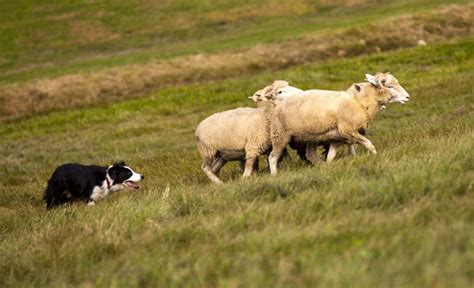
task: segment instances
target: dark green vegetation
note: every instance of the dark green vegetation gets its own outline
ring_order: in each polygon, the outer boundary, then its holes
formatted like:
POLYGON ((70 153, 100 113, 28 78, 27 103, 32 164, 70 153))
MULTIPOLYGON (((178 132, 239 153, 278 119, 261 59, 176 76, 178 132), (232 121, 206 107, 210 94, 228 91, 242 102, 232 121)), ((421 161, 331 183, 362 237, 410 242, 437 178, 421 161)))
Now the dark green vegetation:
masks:
POLYGON ((448 42, 372 55, 328 61, 198 85, 169 88, 138 99, 74 110, 66 110, 0 124, 0 286, 58 285, 180 286, 360 286, 364 287, 409 286, 470 287, 474 280, 474 151, 474 91, 474 38, 467 37, 448 42), (252 105, 246 97, 275 79, 286 79, 294 86, 302 88, 346 89, 351 83, 362 81, 365 72, 391 71, 411 95, 411 101, 406 105, 392 104, 377 116, 367 133, 380 154, 371 155, 360 146, 356 157, 343 157, 331 164, 308 167, 298 162, 293 154, 292 161, 283 163, 278 177, 271 177, 265 169, 252 179, 241 180, 235 164, 224 167, 221 177, 228 183, 219 187, 211 184, 201 171, 193 134, 197 123, 212 113, 239 106, 252 105), (108 164, 121 158, 146 176, 142 190, 113 195, 91 208, 81 203, 47 211, 43 207, 41 195, 50 174, 59 163, 70 162, 108 164))

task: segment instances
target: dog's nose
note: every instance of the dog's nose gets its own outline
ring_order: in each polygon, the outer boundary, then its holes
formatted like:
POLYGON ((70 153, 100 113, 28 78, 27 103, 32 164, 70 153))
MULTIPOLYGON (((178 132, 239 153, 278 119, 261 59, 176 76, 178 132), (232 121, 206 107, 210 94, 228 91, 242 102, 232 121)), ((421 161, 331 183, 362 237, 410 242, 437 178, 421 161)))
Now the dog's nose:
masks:
POLYGON ((145 176, 142 174, 140 174, 141 179, 143 180, 145 176))

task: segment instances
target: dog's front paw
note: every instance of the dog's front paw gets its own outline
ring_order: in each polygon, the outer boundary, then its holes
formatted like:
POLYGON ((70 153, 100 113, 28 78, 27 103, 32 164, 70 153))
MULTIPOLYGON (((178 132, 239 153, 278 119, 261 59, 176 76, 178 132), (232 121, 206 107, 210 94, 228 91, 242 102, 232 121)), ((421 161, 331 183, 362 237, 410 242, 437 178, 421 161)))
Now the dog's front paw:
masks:
POLYGON ((95 201, 89 201, 87 204, 87 206, 94 206, 95 205, 95 201))

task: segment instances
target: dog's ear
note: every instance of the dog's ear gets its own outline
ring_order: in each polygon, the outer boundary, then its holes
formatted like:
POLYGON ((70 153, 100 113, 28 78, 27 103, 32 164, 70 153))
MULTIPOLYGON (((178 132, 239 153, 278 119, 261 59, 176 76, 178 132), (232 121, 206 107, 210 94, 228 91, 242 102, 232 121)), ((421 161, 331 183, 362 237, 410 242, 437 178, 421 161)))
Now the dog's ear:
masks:
POLYGON ((107 173, 111 179, 116 179, 118 175, 119 171, 120 170, 118 170, 116 165, 114 165, 108 168, 107 173))
POLYGON ((126 163, 124 161, 120 161, 118 162, 113 164, 113 166, 126 166, 126 163))
POLYGON ((112 165, 107 169, 107 173, 111 179, 115 179, 117 178, 119 173, 120 173, 120 167, 122 167, 126 165, 124 161, 120 161, 116 163, 115 163, 112 165))

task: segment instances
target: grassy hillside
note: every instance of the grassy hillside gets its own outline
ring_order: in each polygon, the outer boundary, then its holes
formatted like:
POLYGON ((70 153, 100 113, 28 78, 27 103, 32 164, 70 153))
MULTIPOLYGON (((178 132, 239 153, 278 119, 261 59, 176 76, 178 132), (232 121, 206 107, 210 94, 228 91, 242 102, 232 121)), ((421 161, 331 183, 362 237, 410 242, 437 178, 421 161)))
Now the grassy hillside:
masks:
MULTIPOLYGON (((74 72, 90 71, 133 63, 143 63, 158 58, 167 58, 190 54, 216 52, 239 48, 296 37, 305 33, 312 33, 325 29, 336 29, 368 23, 383 18, 432 9, 447 3, 441 0, 396 0, 388 1, 362 0, 311 1, 301 0, 263 0, 241 1, 232 0, 214 1, 152 1, 148 0, 134 1, 111 1, 105 4, 100 1, 43 1, 3 1, 0 6, 0 82, 14 82, 68 74, 74 72)), ((451 4, 472 2, 467 0, 453 0, 451 4)))
POLYGON ((215 54, 196 54, 165 60, 158 59, 142 64, 125 65, 109 68, 94 72, 85 71, 54 78, 32 81, 25 84, 0 85, 0 121, 10 120, 66 108, 93 105, 137 97, 166 87, 226 79, 233 77, 283 69, 316 61, 328 61, 332 59, 371 54, 416 46, 419 42, 432 44, 472 36, 474 28, 474 5, 452 5, 413 14, 401 15, 355 27, 351 26, 344 29, 331 29, 324 32, 310 34, 297 38, 269 44, 263 44, 235 51, 228 51, 215 54))
MULTIPOLYGON (((184 83, 130 99, 61 110, 0 123, 0 287, 55 286, 232 286, 261 286, 470 287, 474 281, 474 130, 474 37, 463 27, 465 32, 454 37, 441 37, 426 46, 401 45, 386 52, 371 51, 311 61, 235 75, 227 79, 210 79, 202 83, 184 83), (362 81, 366 72, 391 71, 412 96, 408 105, 393 104, 378 115, 367 131, 379 154, 373 156, 359 146, 357 156, 351 157, 342 151, 337 161, 312 167, 303 165, 292 152, 292 161, 283 162, 277 176, 271 178, 266 167, 251 179, 242 180, 234 162, 225 166, 221 175, 226 184, 219 186, 211 185, 202 171, 194 140, 194 130, 199 122, 212 113, 240 106, 252 106, 247 96, 276 79, 284 79, 299 88, 345 89, 354 82, 362 81), (46 211, 41 200, 47 179, 58 164, 68 162, 106 165, 121 159, 146 176, 141 190, 112 195, 90 208, 81 203, 46 211)), ((18 8, 20 4, 6 4, 24 18, 20 22, 0 8, 1 29, 13 31, 30 20, 41 28, 47 11, 57 16, 60 11, 88 19, 87 14, 104 10, 119 32, 136 18, 144 20, 129 29, 157 29, 139 35, 109 39, 106 45, 97 40, 69 51, 59 42, 50 43, 65 56, 36 59, 49 62, 59 75, 68 75, 73 69, 85 74, 89 64, 63 64, 72 59, 85 59, 95 53, 91 47, 101 47, 110 58, 96 67, 103 68, 130 61, 138 65, 147 57, 172 57, 192 52, 195 44, 214 51, 254 45, 262 40, 238 38, 261 28, 260 34, 274 22, 307 33, 306 21, 321 21, 321 27, 337 27, 346 33, 348 23, 384 17, 391 10, 399 16, 416 11, 428 11, 442 2, 428 1, 394 1, 384 6, 371 1, 340 1, 346 4, 336 9, 330 1, 304 2, 285 16, 285 8, 256 19, 251 16, 232 16, 221 11, 253 11, 246 8, 275 3, 250 1, 239 4, 223 1, 219 5, 186 3, 140 1, 132 14, 128 5, 96 4, 52 4, 18 8), (202 31, 204 38, 152 26, 155 20, 146 3, 160 6, 170 26, 180 27, 175 16, 193 14, 191 31, 202 31), (226 37, 216 27, 203 21, 207 17, 223 17, 232 23, 228 36, 238 40, 238 45, 218 45, 214 38, 226 37), (161 35, 173 55, 159 52, 162 47, 143 35, 161 35), (309 18, 302 22, 289 21, 292 14, 309 18), (139 53, 120 56, 120 51, 136 48, 139 53), (189 50, 169 47, 185 46, 191 42, 189 50), (341 17, 350 22, 336 24, 341 17), (116 13, 128 14, 124 19, 116 13), (317 20, 310 15, 322 15, 317 20)), ((6 45, 1 41, 9 62, 0 68, 29 85, 34 73, 27 77, 12 71, 30 62, 31 50, 6 45)), ((436 28, 466 24, 450 12, 440 14, 436 28)), ((44 22, 52 37, 71 39, 49 22, 44 22)), ((350 52, 353 42, 340 42, 338 48, 350 52)), ((268 41, 280 42, 284 37, 294 37, 291 33, 273 39, 270 32, 268 41)), ((32 35, 41 34, 39 29, 31 29, 32 35)), ((445 33, 434 30, 436 37, 445 33)))

